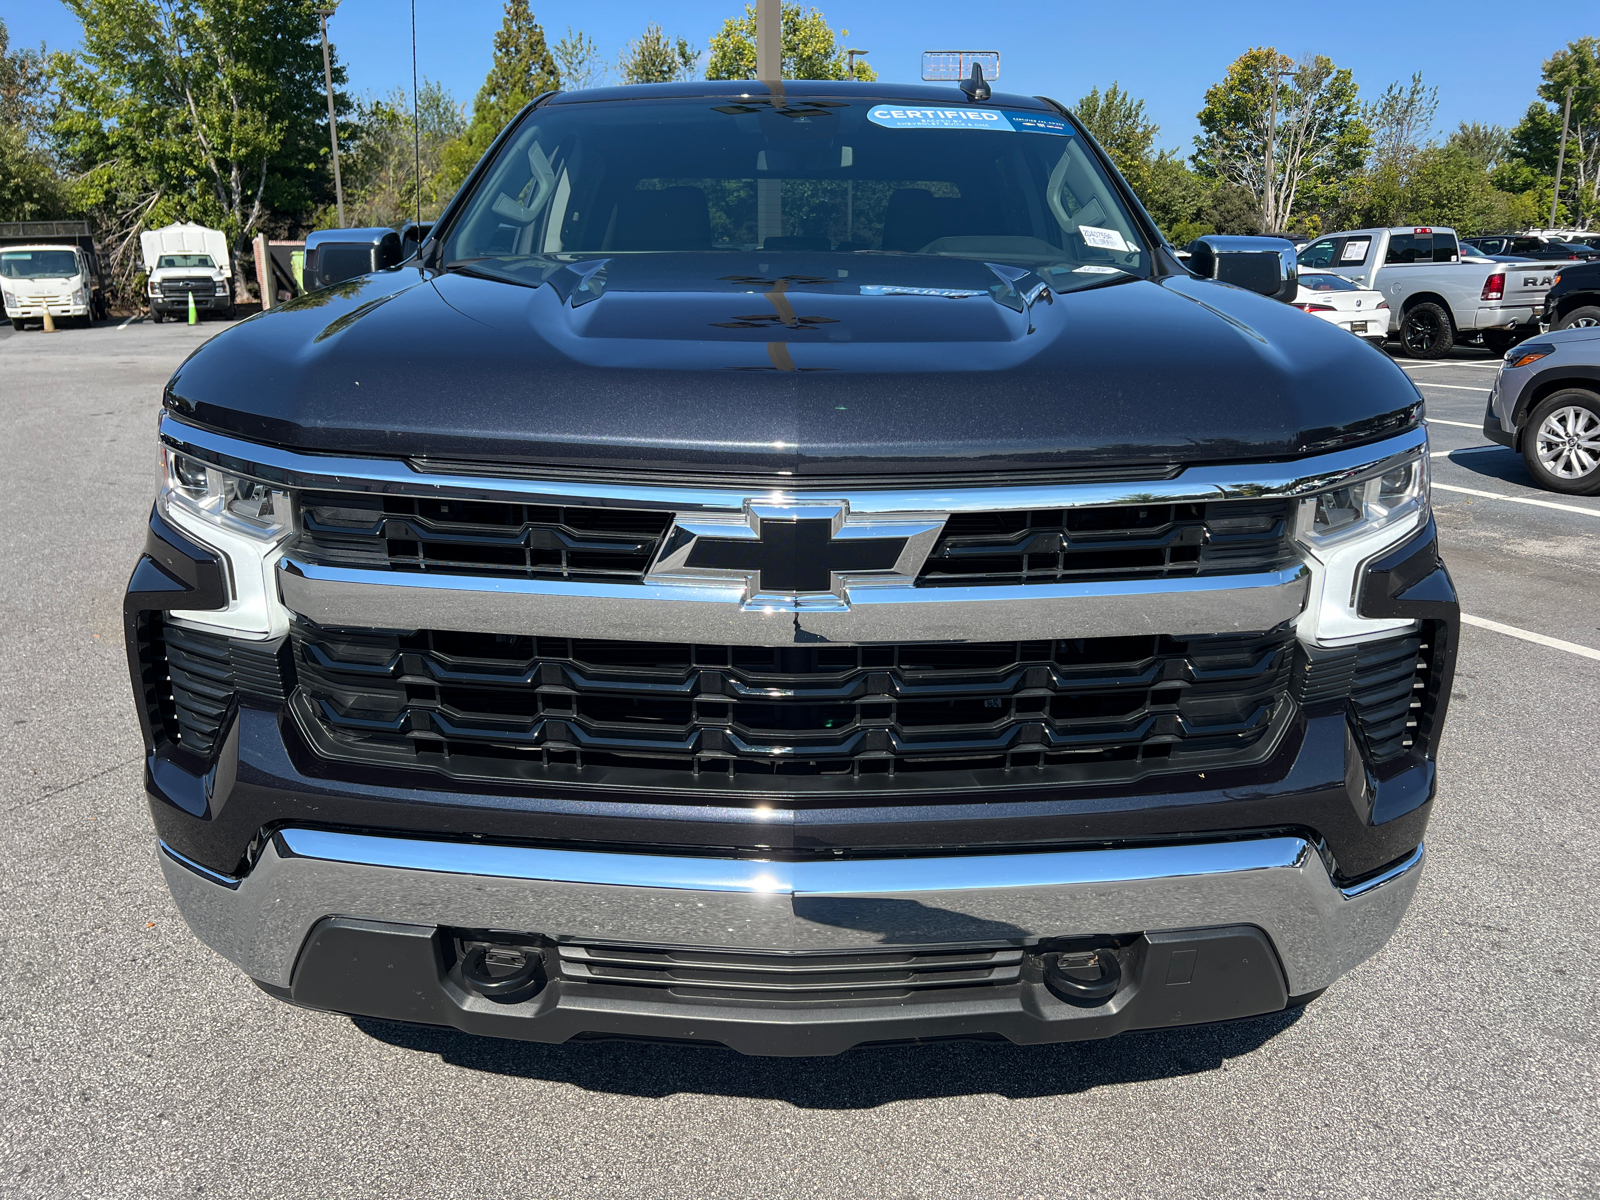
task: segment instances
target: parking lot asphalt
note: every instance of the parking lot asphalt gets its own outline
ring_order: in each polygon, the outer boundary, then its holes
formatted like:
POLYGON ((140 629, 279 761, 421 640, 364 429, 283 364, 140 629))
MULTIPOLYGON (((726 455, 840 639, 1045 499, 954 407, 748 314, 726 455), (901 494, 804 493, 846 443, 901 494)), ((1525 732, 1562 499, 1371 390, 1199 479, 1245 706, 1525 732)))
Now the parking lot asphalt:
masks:
MULTIPOLYGON (((0 1195, 34 1197, 704 1197, 1047 1197, 1070 1196, 1561 1197, 1600 1194, 1600 1036, 1596 1032, 1600 881, 1592 857, 1600 820, 1593 750, 1600 741, 1600 661, 1482 628, 1466 628, 1425 873, 1410 913, 1390 946, 1298 1015, 1039 1049, 957 1043, 859 1050, 831 1060, 750 1059, 718 1049, 605 1042, 550 1048, 307 1012, 272 1000, 193 938, 172 906, 155 860, 122 641, 120 601, 156 483, 155 425, 162 382, 194 344, 226 327, 134 324, 0 338, 0 414, 9 440, 0 481, 0 654, 8 679, 0 703, 0 1195)), ((1582 646, 1600 649, 1600 501, 1537 492, 1510 450, 1475 450, 1493 359, 1460 350, 1445 364, 1404 364, 1427 398, 1440 533, 1468 614, 1582 646)))

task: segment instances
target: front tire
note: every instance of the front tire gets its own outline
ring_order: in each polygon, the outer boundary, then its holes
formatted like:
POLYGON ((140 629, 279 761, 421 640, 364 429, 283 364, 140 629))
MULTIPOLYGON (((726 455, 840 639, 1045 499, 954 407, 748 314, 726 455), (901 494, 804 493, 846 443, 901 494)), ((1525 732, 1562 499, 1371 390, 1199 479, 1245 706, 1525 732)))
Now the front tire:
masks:
POLYGON ((11 322, 15 331, 23 331, 25 322, 22 318, 11 318, 11 322))
POLYGON ((1564 316, 1555 324, 1554 329, 1558 331, 1573 328, 1588 328, 1600 326, 1600 307, 1594 306, 1585 306, 1573 310, 1564 316))
POLYGON ((1524 431, 1522 453, 1526 465, 1540 486, 1555 492, 1571 495, 1592 495, 1600 492, 1600 395, 1581 389, 1565 389, 1545 398, 1531 412, 1524 431))
POLYGON ((1449 315, 1440 305, 1430 302, 1421 302, 1406 311, 1402 319, 1400 332, 1402 344, 1410 357, 1421 359, 1438 359, 1448 354, 1454 345, 1454 332, 1449 315))

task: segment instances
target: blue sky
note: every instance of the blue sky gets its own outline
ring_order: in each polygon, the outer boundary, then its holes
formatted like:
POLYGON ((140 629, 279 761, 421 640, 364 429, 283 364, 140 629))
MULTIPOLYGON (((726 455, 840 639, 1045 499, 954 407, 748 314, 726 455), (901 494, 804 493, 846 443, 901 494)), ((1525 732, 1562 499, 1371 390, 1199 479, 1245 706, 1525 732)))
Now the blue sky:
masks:
MULTIPOLYGON (((920 52, 929 49, 994 49, 1002 52, 1001 90, 1048 95, 1069 104, 1095 86, 1120 85, 1146 100, 1164 146, 1190 150, 1204 88, 1222 77, 1229 62, 1251 46, 1271 44, 1291 56, 1320 52, 1352 70, 1365 98, 1374 98, 1390 81, 1407 80, 1417 70, 1440 89, 1439 126, 1447 131, 1463 120, 1513 125, 1533 98, 1542 60, 1571 40, 1600 32, 1600 9, 1584 4, 1546 6, 1535 19, 1521 17, 1502 3, 1392 4, 1373 9, 1323 8, 1342 15, 1329 21, 1309 5, 1252 2, 1205 5, 1152 0, 1122 5, 951 2, 885 3, 880 0, 816 0, 832 25, 850 29, 849 45, 865 48, 882 79, 914 80, 920 74, 920 52)), ((653 20, 703 49, 724 18, 741 7, 740 0, 531 2, 552 41, 572 26, 593 36, 609 57, 653 20)), ((503 6, 494 0, 416 0, 420 70, 470 103, 488 68, 503 6)), ((329 27, 357 94, 411 84, 409 8, 405 0, 344 0, 329 27)), ((69 48, 77 42, 78 26, 60 0, 4 5, 13 44, 69 48)))

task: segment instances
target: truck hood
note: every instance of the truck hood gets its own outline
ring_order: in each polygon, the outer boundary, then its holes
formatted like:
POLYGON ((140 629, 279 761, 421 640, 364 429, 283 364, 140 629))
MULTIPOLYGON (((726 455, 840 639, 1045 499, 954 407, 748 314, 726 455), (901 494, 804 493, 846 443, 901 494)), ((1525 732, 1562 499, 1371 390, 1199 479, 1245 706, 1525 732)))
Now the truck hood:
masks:
POLYGON ((1414 385, 1385 355, 1342 330, 1278 302, 1210 280, 1054 275, 1055 295, 1037 294, 1040 277, 975 261, 888 254, 722 254, 599 257, 547 265, 538 286, 405 267, 335 285, 243 322, 197 349, 168 383, 166 406, 182 419, 246 438, 309 451, 514 463, 566 470, 703 475, 930 475, 1117 470, 1156 476, 1185 463, 1292 457, 1388 436, 1417 422, 1422 401, 1414 385))

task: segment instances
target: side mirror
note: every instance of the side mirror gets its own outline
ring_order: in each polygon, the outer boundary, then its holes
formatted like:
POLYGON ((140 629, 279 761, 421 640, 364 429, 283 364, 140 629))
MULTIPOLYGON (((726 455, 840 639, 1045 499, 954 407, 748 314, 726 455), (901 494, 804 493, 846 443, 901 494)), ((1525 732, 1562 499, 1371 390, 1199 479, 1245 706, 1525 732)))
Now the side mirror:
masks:
POLYGON ((1295 248, 1286 238, 1209 235, 1198 239, 1190 245, 1189 269, 1200 276, 1217 279, 1287 303, 1294 301, 1298 293, 1298 265, 1295 248))
POLYGON ((403 261, 401 236, 391 228, 364 228, 316 231, 307 236, 305 246, 304 280, 307 292, 396 265, 403 261))

